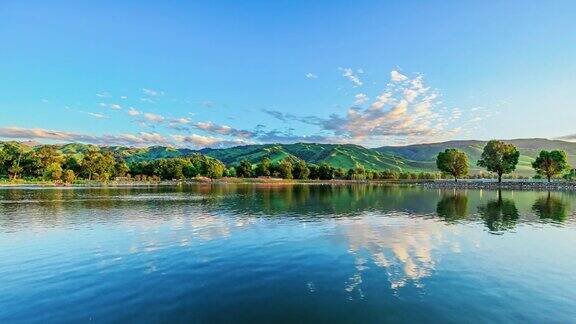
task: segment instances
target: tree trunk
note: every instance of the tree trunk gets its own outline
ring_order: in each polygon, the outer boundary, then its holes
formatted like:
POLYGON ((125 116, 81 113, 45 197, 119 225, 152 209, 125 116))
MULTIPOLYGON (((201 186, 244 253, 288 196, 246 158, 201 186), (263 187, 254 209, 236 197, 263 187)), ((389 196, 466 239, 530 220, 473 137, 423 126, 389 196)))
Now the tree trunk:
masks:
POLYGON ((498 176, 498 183, 501 183, 502 181, 502 174, 499 173, 498 176))
POLYGON ((552 182, 551 181, 551 176, 549 175, 547 176, 548 180, 548 183, 552 182))
POLYGON ((458 179, 455 175, 454 180, 457 184, 458 180, 458 179))

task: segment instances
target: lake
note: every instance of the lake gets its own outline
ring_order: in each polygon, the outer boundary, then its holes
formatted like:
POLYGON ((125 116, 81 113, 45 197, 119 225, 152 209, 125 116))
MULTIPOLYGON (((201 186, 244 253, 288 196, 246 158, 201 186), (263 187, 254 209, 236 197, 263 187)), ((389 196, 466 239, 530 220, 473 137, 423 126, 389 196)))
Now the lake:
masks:
POLYGON ((202 185, 177 187, 69 189, 0 188, 0 322, 76 322, 92 320, 98 322, 287 322, 339 322, 356 323, 379 322, 453 322, 576 322, 576 193, 436 190, 413 187, 365 185, 336 186, 322 185, 202 185))

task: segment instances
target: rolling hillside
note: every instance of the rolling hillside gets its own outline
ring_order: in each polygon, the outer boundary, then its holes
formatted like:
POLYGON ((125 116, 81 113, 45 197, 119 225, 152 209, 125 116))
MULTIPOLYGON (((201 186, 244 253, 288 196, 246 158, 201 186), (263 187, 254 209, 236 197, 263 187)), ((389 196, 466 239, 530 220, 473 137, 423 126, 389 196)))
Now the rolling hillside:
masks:
POLYGON ((245 159, 253 163, 258 163, 263 157, 267 157, 274 161, 278 161, 287 158, 298 158, 314 164, 327 163, 333 166, 347 169, 352 168, 358 164, 363 165, 366 169, 381 170, 385 169, 402 170, 417 170, 421 169, 421 165, 417 162, 413 163, 402 158, 388 153, 382 153, 356 145, 346 144, 342 145, 338 144, 313 144, 298 143, 294 144, 274 144, 241 146, 224 149, 202 149, 200 153, 216 158, 227 164, 234 165, 245 159))
MULTIPOLYGON (((379 152, 394 155, 403 158, 409 161, 418 161, 424 165, 426 169, 435 169, 435 160, 438 153, 448 148, 456 148, 461 150, 468 154, 471 164, 471 172, 478 172, 482 170, 475 165, 480 158, 483 148, 487 142, 471 140, 469 141, 452 141, 439 143, 423 144, 404 146, 386 146, 374 149, 379 152)), ((566 151, 570 165, 576 165, 576 143, 557 140, 539 139, 534 139, 522 139, 506 140, 505 142, 515 145, 519 150, 521 154, 519 164, 517 169, 517 173, 527 175, 533 174, 531 163, 541 150, 551 150, 560 149, 566 151)))

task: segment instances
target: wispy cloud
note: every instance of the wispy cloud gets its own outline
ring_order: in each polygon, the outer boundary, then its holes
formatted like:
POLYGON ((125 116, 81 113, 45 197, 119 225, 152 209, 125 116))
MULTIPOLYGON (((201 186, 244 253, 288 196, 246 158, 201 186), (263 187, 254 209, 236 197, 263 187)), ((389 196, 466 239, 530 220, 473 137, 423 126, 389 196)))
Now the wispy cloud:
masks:
POLYGON ((48 140, 62 142, 79 142, 100 145, 116 145, 137 146, 160 145, 170 145, 171 141, 168 140, 163 136, 157 133, 149 133, 143 132, 136 134, 104 135, 93 135, 44 129, 37 128, 4 127, 0 129, 0 137, 5 138, 25 140, 48 140))
POLYGON ((355 95, 355 100, 354 104, 357 105, 361 105, 367 102, 369 99, 367 95, 363 93, 360 93, 355 95))
POLYGON ((143 115, 145 119, 151 122, 158 123, 164 122, 165 118, 166 117, 156 114, 147 112, 143 115))
POLYGON ((319 77, 315 74, 311 73, 308 73, 304 76, 308 79, 316 79, 319 77))
POLYGON ((164 93, 165 92, 161 91, 147 88, 143 88, 142 91, 144 95, 151 97, 156 97, 164 95, 164 93))
MULTIPOLYGON (((354 72, 354 70, 350 68, 340 68, 338 69, 342 72, 342 76, 349 80, 353 85, 353 87, 358 87, 363 85, 363 83, 358 76, 358 74, 354 72)), ((356 71, 360 74, 364 71, 360 69, 356 71)))

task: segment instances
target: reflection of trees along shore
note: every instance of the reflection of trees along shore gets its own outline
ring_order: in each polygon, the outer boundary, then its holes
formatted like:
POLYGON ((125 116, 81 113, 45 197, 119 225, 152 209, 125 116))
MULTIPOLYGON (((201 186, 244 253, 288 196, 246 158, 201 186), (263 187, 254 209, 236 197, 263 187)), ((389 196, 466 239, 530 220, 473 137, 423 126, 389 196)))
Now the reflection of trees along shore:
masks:
MULTIPOLYGON (((159 207, 163 209, 162 217, 168 219, 173 215, 185 213, 193 217, 198 210, 212 214, 233 215, 244 218, 263 217, 315 220, 327 217, 342 218, 372 214, 388 217, 402 218, 408 215, 434 218, 438 216, 445 222, 452 223, 476 221, 480 215, 476 211, 480 208, 486 214, 498 207, 505 209, 505 201, 486 207, 486 199, 497 198, 494 191, 460 190, 432 190, 419 187, 380 186, 367 184, 342 186, 318 185, 265 186, 243 185, 204 185, 173 187, 124 188, 60 189, 16 189, 0 190, 0 226, 14 226, 8 215, 16 215, 20 218, 34 218, 38 222, 72 223, 95 222, 104 217, 109 221, 123 222, 121 215, 127 210, 140 211, 144 218, 159 207), (64 214, 89 209, 98 217, 74 220, 57 216, 64 214), (111 209, 117 213, 108 213, 111 209)), ((518 205, 517 212, 523 220, 530 222, 548 218, 559 220, 570 217, 571 212, 564 202, 576 199, 575 193, 555 193, 544 203, 536 200, 543 197, 543 193, 520 191, 515 193, 502 191, 500 197, 504 196, 518 205), (563 217, 546 215, 559 215, 558 209, 565 210, 563 217), (553 200, 558 196, 559 202, 553 200)), ((502 215, 506 221, 512 218, 502 215)))
POLYGON ((513 200, 502 198, 502 193, 498 190, 498 198, 494 200, 491 200, 483 206, 478 207, 478 212, 481 216, 487 228, 492 232, 500 232, 514 229, 519 218, 519 212, 513 200))
POLYGON ((561 222, 566 220, 568 216, 568 208, 567 204, 563 202, 560 198, 553 196, 549 191, 546 196, 538 198, 532 207, 532 210, 542 219, 549 219, 554 221, 561 222))

